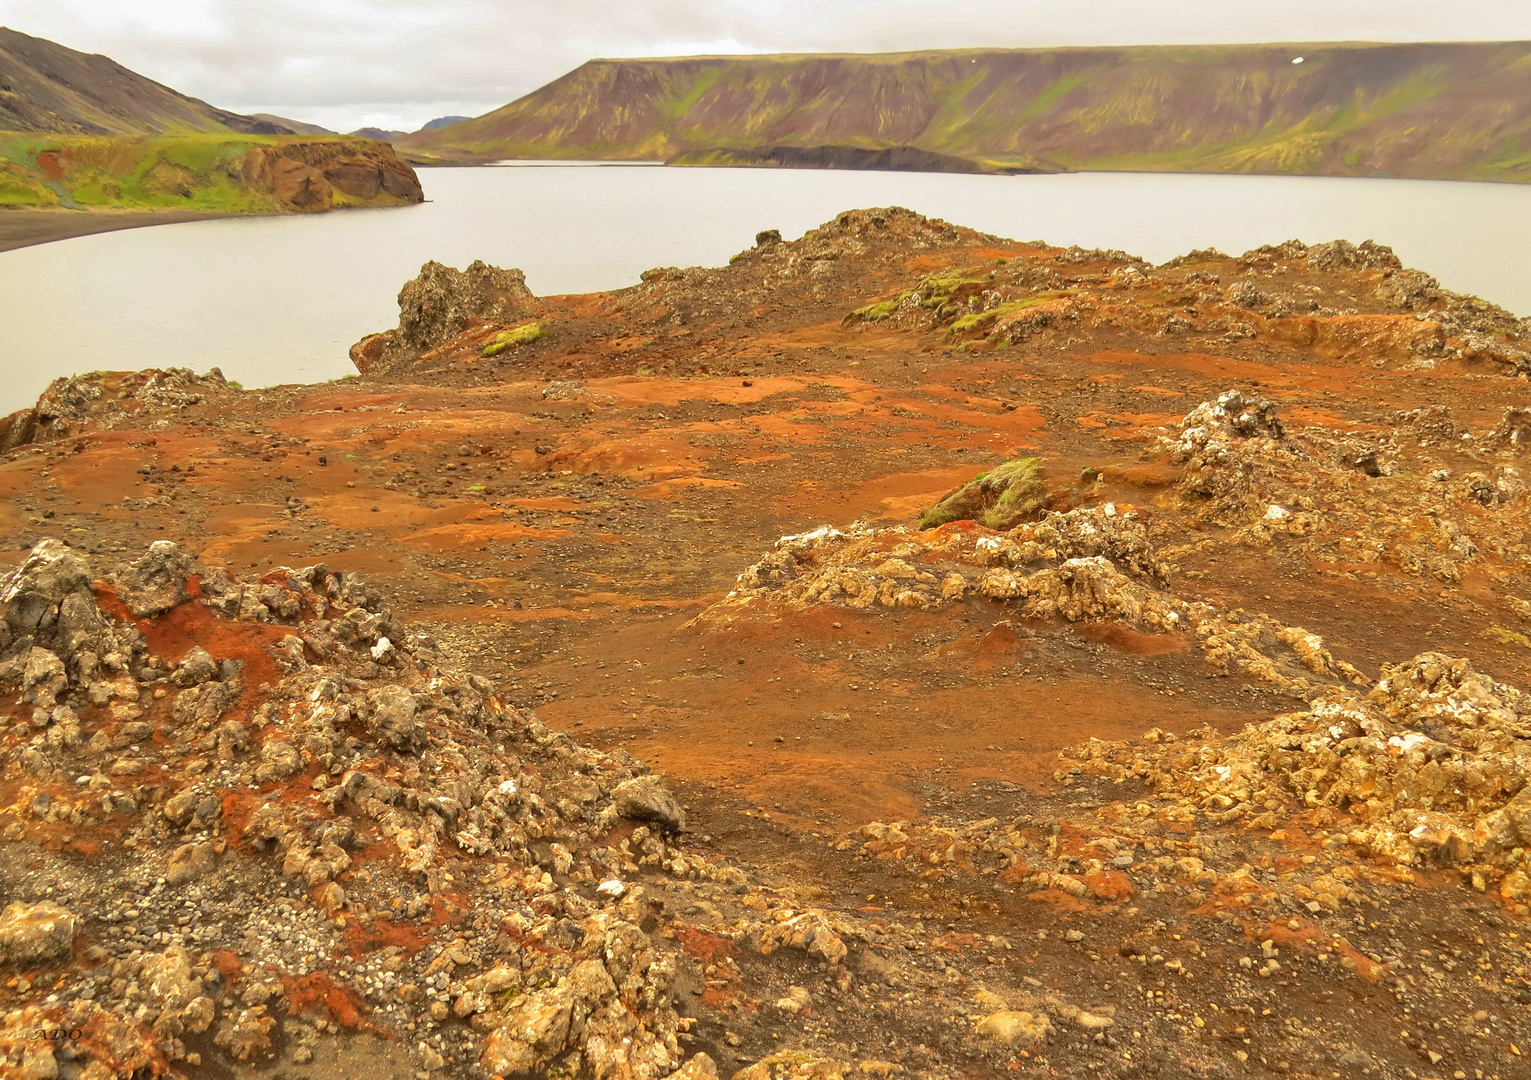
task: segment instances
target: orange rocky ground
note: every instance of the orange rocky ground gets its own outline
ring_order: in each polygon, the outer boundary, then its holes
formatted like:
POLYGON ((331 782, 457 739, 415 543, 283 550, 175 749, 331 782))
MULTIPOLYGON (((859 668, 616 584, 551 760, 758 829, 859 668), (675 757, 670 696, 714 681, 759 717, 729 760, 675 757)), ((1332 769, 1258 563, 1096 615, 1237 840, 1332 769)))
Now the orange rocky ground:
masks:
MULTIPOLYGON (((673 874, 669 855, 581 864, 621 839, 582 825, 552 880, 572 896, 610 870, 647 887, 658 915, 627 912, 677 964, 676 1019, 642 1012, 641 1030, 680 1040, 658 1077, 698 1050, 750 1079, 791 1075, 1518 1076, 1531 1049, 1531 978, 1524 923, 1531 897, 1530 758, 1531 586, 1526 567, 1527 326, 1488 304, 1447 293, 1376 246, 1286 244, 1236 257, 1200 251, 1156 268, 1122 254, 1019 244, 894 210, 851 212, 789 244, 768 235, 724 269, 652 270, 639 287, 607 294, 534 298, 513 270, 428 268, 401 295, 401 328, 357 343, 361 379, 247 392, 181 371, 68 379, 0 430, 0 535, 18 565, 44 536, 75 546, 103 576, 165 538, 213 572, 324 595, 323 576, 282 577, 282 566, 362 575, 396 625, 434 637, 443 663, 482 675, 495 700, 627 768, 622 751, 660 773, 688 804, 689 829, 668 844, 713 871, 673 874), (1006 533, 962 521, 919 533, 918 515, 976 473, 1017 456, 1042 459, 1046 509, 1006 533)), ((308 992, 260 1003, 296 1033, 246 1057, 182 1032, 155 1068, 209 1076, 254 1069, 297 1075, 382 1039, 403 1068, 486 1077, 525 1005, 415 1015, 350 967, 314 968, 346 990, 327 1007, 342 1035, 302 1022, 308 992)), ((150 701, 193 645, 243 661, 243 693, 279 682, 267 645, 313 616, 206 608, 194 599, 134 623, 161 664, 140 680, 150 701)), ((462 915, 420 907, 399 931, 346 869, 341 906, 264 886, 333 930, 343 921, 425 967, 462 915)), ((10 859, 43 844, 51 874, 88 874, 91 837, 34 827, 22 780, 10 859)), ((488 880, 526 853, 462 849, 409 888, 444 898, 443 873, 488 880)), ((590 1036, 525 1068, 609 1075, 590 1036)), ((2 748, 17 755, 46 733, 23 702, 2 748)), ((494 960, 475 953, 446 991, 453 1009, 494 960)), ((7 885, 4 901, 41 902, 31 883, 7 885)), ((0 1005, 32 1002, 14 981, 0 1005)))

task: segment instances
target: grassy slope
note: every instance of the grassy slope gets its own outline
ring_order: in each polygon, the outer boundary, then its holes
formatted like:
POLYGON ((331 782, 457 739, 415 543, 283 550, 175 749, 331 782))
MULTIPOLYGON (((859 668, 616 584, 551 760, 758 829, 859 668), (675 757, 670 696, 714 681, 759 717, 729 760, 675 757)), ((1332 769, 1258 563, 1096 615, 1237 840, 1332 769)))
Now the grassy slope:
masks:
POLYGON ((931 151, 997 162, 1042 158, 1072 168, 1170 171, 1267 172, 1531 181, 1531 43, 1095 48, 1044 50, 974 50, 874 55, 767 56, 595 61, 488 115, 400 141, 400 149, 418 154, 662 160, 681 151, 783 145, 915 146, 931 151))
POLYGON ((32 133, 0 133, 0 206, 63 207, 74 209, 179 209, 231 213, 276 212, 282 208, 271 194, 249 188, 228 167, 252 147, 323 141, 313 138, 192 133, 138 137, 62 136, 32 133))
MULTIPOLYGON (((55 43, 0 27, 0 207, 138 210, 184 210, 219 213, 263 213, 286 209, 263 179, 251 186, 235 163, 254 147, 281 147, 285 155, 316 166, 338 154, 361 159, 376 155, 377 145, 342 136, 267 134, 286 129, 269 121, 224 111, 138 75, 106 57, 77 52, 55 43)), ((371 197, 347 195, 338 183, 331 188, 332 205, 396 205, 406 200, 395 191, 371 197)))

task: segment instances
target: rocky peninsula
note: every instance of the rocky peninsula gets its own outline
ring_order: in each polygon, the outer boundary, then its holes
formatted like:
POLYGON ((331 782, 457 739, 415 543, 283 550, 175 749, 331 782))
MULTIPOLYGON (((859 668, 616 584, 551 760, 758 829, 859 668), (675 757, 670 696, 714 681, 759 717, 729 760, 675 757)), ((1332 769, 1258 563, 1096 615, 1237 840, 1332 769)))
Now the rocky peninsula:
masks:
POLYGON ((0 638, 0 1072, 23 1077, 794 1077, 1517 1077, 1531 1048, 1531 571, 1526 544, 1531 324, 1403 266, 1384 245, 1283 243, 1236 255, 1197 250, 1158 267, 1126 254, 1007 240, 894 208, 846 212, 793 242, 767 228, 725 268, 656 268, 614 293, 536 297, 516 269, 430 264, 400 292, 400 324, 356 343, 357 379, 247 391, 185 369, 64 378, 0 428, 0 543, 7 553, 0 638))
POLYGON ((418 176, 387 144, 366 138, 314 136, 271 120, 224 111, 139 75, 103 56, 86 54, 0 26, 0 251, 103 231, 231 215, 328 211, 337 208, 402 206, 424 201, 418 176))

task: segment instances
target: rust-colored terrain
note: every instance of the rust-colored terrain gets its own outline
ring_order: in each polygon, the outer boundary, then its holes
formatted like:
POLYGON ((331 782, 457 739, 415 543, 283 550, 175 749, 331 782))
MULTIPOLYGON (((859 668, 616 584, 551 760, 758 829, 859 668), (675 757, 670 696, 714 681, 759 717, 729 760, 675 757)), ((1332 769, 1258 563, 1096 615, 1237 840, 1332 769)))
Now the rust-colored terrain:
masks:
POLYGON ((621 292, 536 298, 514 270, 428 266, 401 292, 401 326, 356 344, 357 380, 246 392, 189 372, 117 373, 64 380, 0 429, 0 539, 20 569, 7 585, 0 816, 1 1053, 16 1076, 447 1075, 714 1076, 1519 1077, 1531 1052, 1531 698, 1531 578, 1527 571, 1528 326, 1494 306, 1447 292, 1376 245, 1288 243, 1235 256, 1199 251, 1157 268, 1125 254, 1011 242, 894 209, 849 212, 794 242, 767 233, 725 268, 657 269, 621 292), (921 515, 975 475, 1024 457, 1027 511, 1000 523, 995 503, 922 532, 921 515), (29 1032, 73 1027, 82 1038, 28 1041, 29 1032))

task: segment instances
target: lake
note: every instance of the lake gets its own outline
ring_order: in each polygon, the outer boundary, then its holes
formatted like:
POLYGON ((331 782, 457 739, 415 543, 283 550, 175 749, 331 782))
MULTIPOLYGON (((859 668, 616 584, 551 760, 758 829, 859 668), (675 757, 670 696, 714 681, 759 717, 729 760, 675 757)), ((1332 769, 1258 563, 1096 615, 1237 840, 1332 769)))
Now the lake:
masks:
POLYGON ((429 258, 460 267, 475 259, 523 269, 533 290, 542 294, 611 289, 636 283, 642 270, 663 265, 722 265, 761 229, 777 228, 790 239, 850 208, 897 205, 1013 239, 1123 249, 1159 262, 1194 248, 1215 247, 1231 253, 1284 240, 1373 239, 1393 246, 1405 264, 1427 270, 1450 289, 1477 294, 1522 315, 1531 314, 1531 186, 1369 179, 1092 173, 1013 177, 911 173, 518 163, 501 167, 421 170, 429 202, 418 207, 196 222, 100 234, 0 254, 0 414, 28 406, 53 377, 89 370, 216 366, 247 386, 322 381, 352 373, 347 348, 365 334, 396 325, 398 288, 429 258))

